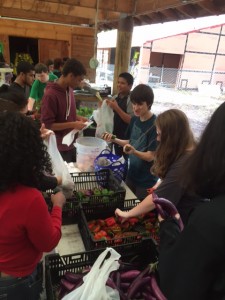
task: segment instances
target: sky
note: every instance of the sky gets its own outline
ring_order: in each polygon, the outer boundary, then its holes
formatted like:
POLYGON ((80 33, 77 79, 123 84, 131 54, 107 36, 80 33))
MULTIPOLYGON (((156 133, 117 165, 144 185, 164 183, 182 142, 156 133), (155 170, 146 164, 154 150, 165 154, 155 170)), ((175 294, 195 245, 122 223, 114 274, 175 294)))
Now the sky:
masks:
MULTIPOLYGON (((144 42, 172 35, 183 33, 190 31, 196 30, 202 28, 218 25, 225 23, 225 15, 220 15, 218 16, 214 16, 192 19, 177 21, 149 25, 139 26, 134 27, 133 32, 132 43, 132 47, 137 46, 141 46, 144 42)), ((110 30, 112 31, 102 32, 98 34, 98 48, 105 48, 116 47, 117 30, 110 30)))

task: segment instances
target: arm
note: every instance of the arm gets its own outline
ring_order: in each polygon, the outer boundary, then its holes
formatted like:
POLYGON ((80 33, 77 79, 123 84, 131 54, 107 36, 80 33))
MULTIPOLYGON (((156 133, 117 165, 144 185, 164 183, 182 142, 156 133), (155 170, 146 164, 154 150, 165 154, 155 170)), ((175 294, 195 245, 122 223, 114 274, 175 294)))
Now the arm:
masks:
POLYGON ((50 216, 49 212, 44 199, 41 194, 37 195, 33 200, 30 206, 29 214, 27 214, 26 227, 27 235, 31 242, 38 251, 44 252, 48 252, 54 249, 57 245, 61 237, 62 208, 62 207, 65 202, 65 196, 60 192, 55 195, 52 195, 53 208, 50 216))
POLYGON ((154 209, 155 207, 155 206, 152 200, 152 195, 148 195, 142 202, 135 207, 128 211, 121 211, 121 210, 117 208, 115 212, 116 215, 124 219, 130 218, 132 217, 136 217, 140 215, 148 212, 154 209))
POLYGON ((32 83, 34 84, 32 85, 28 101, 28 110, 31 111, 33 110, 33 107, 36 100, 37 102, 38 96, 38 88, 39 82, 40 81, 36 80, 32 83))
POLYGON ((109 107, 113 109, 116 113, 117 112, 120 117, 125 123, 129 124, 131 119, 131 116, 127 113, 122 110, 118 105, 117 101, 113 99, 114 100, 106 100, 107 103, 109 107))
POLYGON ((56 123, 51 124, 50 129, 54 131, 58 131, 66 129, 74 129, 81 130, 87 125, 84 122, 80 121, 76 121, 72 122, 56 123))
POLYGON ((110 133, 107 133, 107 132, 103 134, 102 137, 105 141, 109 142, 113 142, 123 147, 124 146, 130 141, 126 140, 122 140, 117 138, 113 138, 114 135, 110 133))
POLYGON ((150 161, 154 160, 155 151, 150 151, 142 152, 137 150, 132 146, 129 144, 125 144, 127 145, 123 145, 124 147, 123 151, 127 154, 132 154, 143 160, 150 162, 150 161))
POLYGON ((48 175, 43 175, 42 179, 40 183, 40 187, 39 187, 41 191, 45 191, 49 189, 53 189, 52 190, 56 188, 56 187, 62 183, 62 181, 61 177, 50 176, 48 175))
POLYGON ((32 111, 33 110, 34 102, 35 104, 35 99, 34 99, 30 97, 29 96, 28 103, 28 111, 32 111))

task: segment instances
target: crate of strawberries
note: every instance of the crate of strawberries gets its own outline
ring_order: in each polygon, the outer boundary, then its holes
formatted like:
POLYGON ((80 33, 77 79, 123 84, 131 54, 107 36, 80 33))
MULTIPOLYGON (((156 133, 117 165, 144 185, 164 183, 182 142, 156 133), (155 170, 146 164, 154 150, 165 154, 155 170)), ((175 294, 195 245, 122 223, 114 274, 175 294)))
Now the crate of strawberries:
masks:
MULTIPOLYGON (((120 219, 116 217, 113 210, 97 210, 93 211, 87 210, 82 209, 82 205, 79 213, 78 224, 83 242, 85 246, 86 250, 108 247, 114 247, 118 245, 123 245, 128 251, 136 249, 142 247, 143 240, 154 240, 155 244, 158 245, 158 223, 157 216, 154 212, 150 212, 146 214, 142 215, 138 217, 128 219, 122 223, 120 219)), ((137 204, 136 200, 126 200, 126 210, 133 207, 137 204), (128 209, 128 202, 130 206, 128 209)))

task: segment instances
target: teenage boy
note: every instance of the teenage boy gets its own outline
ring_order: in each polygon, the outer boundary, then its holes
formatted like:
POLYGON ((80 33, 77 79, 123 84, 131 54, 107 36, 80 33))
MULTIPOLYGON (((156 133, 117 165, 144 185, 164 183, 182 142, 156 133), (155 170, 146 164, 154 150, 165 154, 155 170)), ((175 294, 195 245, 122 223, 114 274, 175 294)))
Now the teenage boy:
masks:
POLYGON ((28 110, 32 111, 33 109, 39 113, 40 112, 42 97, 43 99, 44 92, 47 82, 51 82, 56 80, 59 78, 53 74, 48 72, 48 68, 45 64, 39 63, 35 66, 36 79, 33 84, 31 90, 28 105, 28 110))
MULTIPOLYGON (((134 79, 132 75, 130 73, 124 72, 119 75, 117 85, 118 90, 118 94, 111 99, 110 100, 106 100, 108 105, 108 106, 112 108, 114 112, 114 128, 113 133, 117 138, 121 139, 125 139, 125 133, 130 122, 131 118, 132 115, 133 117, 133 111, 132 104, 130 100, 130 93, 133 83, 134 79)), ((120 145, 116 144, 114 144, 114 146, 115 154, 119 156, 123 156, 126 158, 128 157, 124 154, 123 149, 120 145)))
POLYGON ((34 81, 35 72, 34 70, 34 66, 29 63, 30 62, 24 61, 20 61, 17 66, 16 70, 17 74, 15 81, 10 85, 11 90, 13 90, 16 92, 22 92, 25 96, 27 100, 28 98, 30 93, 30 89, 34 81))
POLYGON ((156 116, 151 112, 151 108, 154 98, 153 90, 148 85, 140 84, 134 88, 130 95, 130 99, 132 103, 134 113, 127 130, 127 139, 123 140, 118 138, 112 139, 112 134, 106 133, 103 137, 106 141, 113 142, 122 146, 125 153, 129 155, 129 161, 130 161, 126 179, 126 183, 136 196, 141 200, 147 196, 147 189, 155 185, 157 181, 157 178, 149 172, 152 165, 157 144, 156 137, 157 137, 155 123, 156 116))
POLYGON ((80 62, 75 59, 69 59, 65 64, 63 68, 61 77, 55 82, 51 82, 47 85, 42 101, 41 118, 43 123, 45 124, 46 128, 53 130, 55 132, 57 143, 58 148, 63 158, 67 162, 76 162, 76 153, 74 145, 75 138, 73 142, 70 146, 61 143, 64 136, 74 129, 81 130, 85 127, 86 118, 76 115, 76 102, 75 102, 73 90, 80 85, 86 74, 86 71, 84 67, 80 62))

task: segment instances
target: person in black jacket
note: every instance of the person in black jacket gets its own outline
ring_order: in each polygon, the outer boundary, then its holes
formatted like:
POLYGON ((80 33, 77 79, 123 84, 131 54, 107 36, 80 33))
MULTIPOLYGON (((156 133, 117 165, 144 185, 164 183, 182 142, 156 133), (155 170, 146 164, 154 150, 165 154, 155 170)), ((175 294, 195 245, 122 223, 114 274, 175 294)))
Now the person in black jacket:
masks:
MULTIPOLYGON (((172 218, 164 220, 160 217, 161 222, 160 227, 159 271, 160 283, 160 288, 168 300, 221 300, 225 299, 225 196, 225 137, 224 133, 225 125, 225 103, 223 103, 214 113, 204 131, 197 147, 187 162, 187 166, 184 170, 183 186, 191 193, 200 195, 211 200, 198 206, 191 214, 187 224, 181 233, 175 219, 172 218)), ((179 218, 179 214, 175 217, 179 218)))

